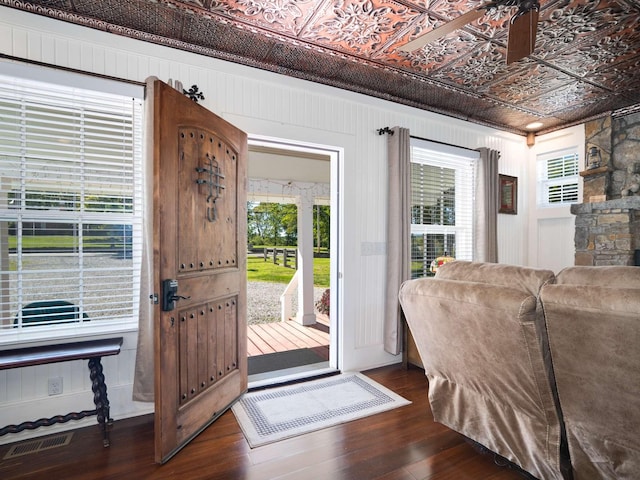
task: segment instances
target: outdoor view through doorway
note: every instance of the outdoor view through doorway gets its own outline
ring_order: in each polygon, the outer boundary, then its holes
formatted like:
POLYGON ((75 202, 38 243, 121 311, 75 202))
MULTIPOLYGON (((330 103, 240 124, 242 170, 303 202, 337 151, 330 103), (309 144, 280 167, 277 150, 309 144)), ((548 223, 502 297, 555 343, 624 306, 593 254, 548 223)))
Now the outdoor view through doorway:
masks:
POLYGON ((336 338, 337 322, 330 315, 332 257, 331 227, 334 223, 331 198, 332 162, 335 156, 322 148, 254 139, 249 142, 247 222, 247 275, 249 386, 261 386, 336 370, 335 352, 330 338, 336 338))

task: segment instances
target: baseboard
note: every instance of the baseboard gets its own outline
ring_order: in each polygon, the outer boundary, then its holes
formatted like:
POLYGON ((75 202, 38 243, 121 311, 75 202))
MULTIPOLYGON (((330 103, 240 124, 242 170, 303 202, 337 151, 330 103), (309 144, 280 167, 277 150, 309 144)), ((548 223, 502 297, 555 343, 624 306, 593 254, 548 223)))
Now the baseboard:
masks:
MULTIPOLYGON (((0 428, 10 424, 19 424, 23 422, 52 417, 56 415, 65 415, 73 411, 91 410, 95 408, 93 401, 93 393, 84 391, 77 393, 71 393, 30 400, 12 404, 5 404, 0 406, 0 428)), ((132 384, 126 384, 107 388, 111 416, 115 421, 147 414, 154 412, 154 403, 137 402, 132 400, 132 384)), ((96 416, 91 416, 78 420, 72 420, 68 422, 15 433, 10 433, 0 437, 0 445, 11 443, 90 426, 97 426, 96 416)))

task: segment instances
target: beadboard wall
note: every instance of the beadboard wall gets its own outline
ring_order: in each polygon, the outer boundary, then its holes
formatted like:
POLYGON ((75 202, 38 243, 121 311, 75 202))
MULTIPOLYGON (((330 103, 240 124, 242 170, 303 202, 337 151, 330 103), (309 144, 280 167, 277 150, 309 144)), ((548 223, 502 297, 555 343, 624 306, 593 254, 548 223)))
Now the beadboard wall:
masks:
MULTIPOLYGON (((17 58, 140 82, 153 75, 164 81, 180 80, 186 88, 196 83, 206 98, 201 104, 251 134, 322 145, 343 152, 337 168, 340 212, 339 229, 339 280, 340 365, 343 370, 361 370, 398 362, 400 358, 383 351, 383 325, 386 236, 386 136, 377 135, 377 128, 396 125, 409 128, 412 135, 469 148, 487 147, 501 151, 500 173, 519 177, 518 215, 500 215, 498 225, 500 262, 526 265, 528 248, 528 207, 531 179, 527 164, 531 154, 523 137, 338 89, 85 28, 0 6, 0 53, 17 58)), ((5 425, 91 407, 91 394, 85 362, 68 363, 0 372, 0 424, 5 425), (47 379, 53 376, 64 377, 64 394, 53 397, 47 396, 47 379)), ((117 419, 152 411, 154 405, 132 402, 131 396, 136 340, 135 332, 125 333, 124 349, 119 356, 104 359, 112 416, 117 419)), ((42 432, 28 432, 0 437, 0 443, 93 423, 93 418, 78 423, 51 427, 42 432)))

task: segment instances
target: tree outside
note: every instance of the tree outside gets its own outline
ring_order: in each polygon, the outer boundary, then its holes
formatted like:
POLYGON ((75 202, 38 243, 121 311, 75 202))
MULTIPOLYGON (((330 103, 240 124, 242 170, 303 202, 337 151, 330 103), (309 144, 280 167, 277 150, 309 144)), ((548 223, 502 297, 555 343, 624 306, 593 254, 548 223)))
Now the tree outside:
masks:
MULTIPOLYGON (((247 216, 248 240, 249 244, 255 246, 266 246, 273 247, 284 246, 295 247, 297 243, 297 206, 293 204, 268 203, 248 202, 247 207, 248 218, 247 216)), ((328 251, 330 235, 330 206, 316 205, 314 209, 313 229, 314 247, 317 251, 328 251)))

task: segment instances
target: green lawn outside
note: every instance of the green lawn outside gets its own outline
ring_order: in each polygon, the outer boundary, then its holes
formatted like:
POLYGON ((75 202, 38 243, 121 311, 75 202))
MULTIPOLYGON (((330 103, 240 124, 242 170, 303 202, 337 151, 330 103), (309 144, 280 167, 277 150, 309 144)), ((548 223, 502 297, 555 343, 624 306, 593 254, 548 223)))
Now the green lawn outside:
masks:
MULTIPOLYGON (((71 249, 76 248, 78 244, 78 237, 70 235, 22 235, 22 247, 25 249, 43 249, 55 247, 57 249, 62 249, 66 248, 71 249)), ((121 238, 115 239, 109 236, 83 236, 84 247, 96 247, 108 248, 114 245, 114 240, 121 242, 121 238)), ((15 249, 17 245, 17 236, 9 236, 9 249, 15 249)))
MULTIPOLYGON (((287 284, 291 279, 295 273, 294 269, 274 264, 270 258, 266 262, 262 256, 249 256, 247 259, 247 269, 248 281, 261 281, 287 284)), ((329 288, 330 274, 330 258, 314 258, 314 285, 320 287, 329 288)))
MULTIPOLYGON (((265 262, 263 257, 249 256, 247 260, 248 281, 260 281, 282 283, 287 284, 295 273, 294 269, 275 264, 269 259, 265 262)), ((58 249, 74 249, 77 245, 77 237, 61 235, 57 236, 48 236, 39 235, 35 236, 22 236, 23 249, 44 249, 54 247, 58 249)), ((330 258, 314 258, 314 286, 329 288, 330 276, 330 258)), ((85 247, 96 247, 108 248, 113 247, 112 238, 105 236, 88 237, 83 237, 85 247)), ((9 248, 15 248, 17 239, 13 236, 9 238, 9 248)))
MULTIPOLYGON (((264 250, 262 249, 267 248, 271 249, 275 247, 272 246, 264 245, 252 245, 251 248, 255 251, 260 250, 264 250)), ((313 251, 315 252, 313 253, 323 253, 328 254, 330 250, 326 247, 319 247, 321 248, 314 247, 313 251)), ((293 250, 297 248, 294 244, 293 246, 278 246, 274 248, 282 249, 289 249, 293 250)))

